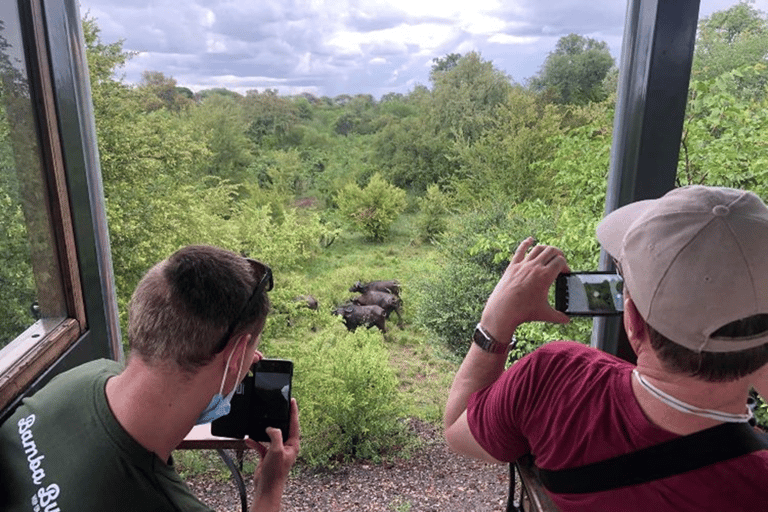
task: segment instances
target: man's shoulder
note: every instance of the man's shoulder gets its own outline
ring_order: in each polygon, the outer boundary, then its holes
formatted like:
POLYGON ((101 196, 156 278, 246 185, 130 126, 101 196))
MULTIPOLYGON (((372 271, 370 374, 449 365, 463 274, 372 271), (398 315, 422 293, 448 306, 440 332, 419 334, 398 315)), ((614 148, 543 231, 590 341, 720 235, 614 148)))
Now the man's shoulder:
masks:
POLYGON ((590 371, 605 373, 604 369, 617 370, 627 370, 633 366, 624 360, 600 350, 575 341, 552 341, 538 348, 526 356, 528 366, 536 371, 543 371, 549 373, 561 373, 581 379, 590 371))
POLYGON ((90 381, 101 376, 108 377, 119 374, 123 370, 123 365, 116 361, 108 359, 99 359, 87 362, 61 373, 51 381, 51 385, 62 385, 84 381, 90 381))
POLYGON ((595 360, 620 360, 614 356, 585 344, 579 342, 573 341, 558 340, 549 342, 541 346, 532 352, 530 356, 542 358, 550 358, 573 359, 573 358, 595 360))

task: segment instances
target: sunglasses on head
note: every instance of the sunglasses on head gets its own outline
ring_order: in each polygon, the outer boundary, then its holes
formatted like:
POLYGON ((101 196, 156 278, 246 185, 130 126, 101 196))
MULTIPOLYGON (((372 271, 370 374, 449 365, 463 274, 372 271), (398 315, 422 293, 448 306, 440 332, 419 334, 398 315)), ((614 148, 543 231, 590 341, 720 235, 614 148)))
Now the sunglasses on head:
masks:
POLYGON ((263 295, 267 292, 272 290, 274 285, 272 272, 270 267, 263 263, 252 259, 247 259, 248 263, 253 267, 254 271, 262 276, 255 288, 243 307, 240 312, 230 324, 225 334, 219 342, 217 348, 216 353, 220 352, 224 349, 238 324, 251 312, 257 304, 263 300, 263 295))

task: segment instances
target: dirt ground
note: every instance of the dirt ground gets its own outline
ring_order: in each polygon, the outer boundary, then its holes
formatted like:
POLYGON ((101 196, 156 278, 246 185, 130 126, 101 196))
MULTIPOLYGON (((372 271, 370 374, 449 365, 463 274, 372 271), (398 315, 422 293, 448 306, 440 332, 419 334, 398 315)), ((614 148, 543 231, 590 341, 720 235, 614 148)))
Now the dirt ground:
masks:
MULTIPOLYGON (((419 424, 418 433, 424 445, 408 458, 398 458, 387 464, 354 463, 335 470, 316 473, 304 471, 289 480, 283 499, 283 512, 338 512, 347 511, 376 512, 433 512, 442 511, 479 512, 496 512, 505 510, 509 484, 508 465, 493 465, 471 460, 451 453, 435 428, 427 424, 419 424)), ((225 512, 237 512, 241 510, 238 492, 232 481, 224 482, 198 477, 187 480, 192 490, 202 501, 215 510, 225 512)))

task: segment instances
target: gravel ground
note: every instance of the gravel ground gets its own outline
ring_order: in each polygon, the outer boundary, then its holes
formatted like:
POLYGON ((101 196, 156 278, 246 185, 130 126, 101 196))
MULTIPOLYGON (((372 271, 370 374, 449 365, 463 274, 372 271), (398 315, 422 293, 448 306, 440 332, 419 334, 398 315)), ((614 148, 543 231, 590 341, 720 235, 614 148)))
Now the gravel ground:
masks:
MULTIPOLYGON (((416 512, 449 511, 472 512, 496 512, 505 510, 508 490, 508 466, 487 464, 455 455, 449 451, 441 435, 431 425, 413 422, 418 434, 424 442, 423 447, 409 457, 395 460, 386 464, 354 463, 335 470, 316 473, 302 472, 289 480, 283 499, 283 512, 336 512, 349 511, 416 512)), ((234 484, 197 477, 188 481, 191 488, 202 501, 215 510, 240 512, 239 498, 234 484)))

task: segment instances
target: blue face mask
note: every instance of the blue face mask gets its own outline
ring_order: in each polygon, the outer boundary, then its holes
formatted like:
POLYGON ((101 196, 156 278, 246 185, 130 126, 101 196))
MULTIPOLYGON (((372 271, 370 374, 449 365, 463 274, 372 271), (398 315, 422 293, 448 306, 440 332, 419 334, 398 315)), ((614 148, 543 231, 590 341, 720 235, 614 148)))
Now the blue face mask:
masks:
MULTIPOLYGON (((236 383, 232 390, 227 396, 223 396, 222 394, 230 361, 235 351, 234 349, 228 358, 219 392, 213 396, 211 401, 207 407, 202 411, 195 424, 198 425, 210 423, 214 420, 226 415, 230 412, 231 406, 231 400, 237 388, 238 383, 236 383)), ((245 356, 245 351, 241 360, 238 371, 239 376, 245 356)))

